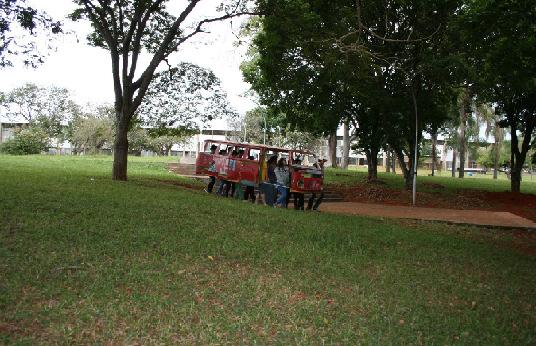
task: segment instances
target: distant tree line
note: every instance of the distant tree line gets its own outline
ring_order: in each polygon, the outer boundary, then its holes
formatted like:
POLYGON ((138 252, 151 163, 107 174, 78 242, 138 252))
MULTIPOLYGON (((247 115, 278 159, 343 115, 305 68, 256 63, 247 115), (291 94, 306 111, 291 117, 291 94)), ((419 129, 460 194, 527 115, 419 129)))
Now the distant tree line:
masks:
MULTIPOLYGON (((15 138, 0 147, 1 152, 15 154, 37 154, 55 146, 58 153, 63 142, 69 141, 73 154, 98 154, 104 149, 113 151, 117 133, 117 123, 113 105, 78 105, 68 89, 56 87, 42 87, 29 83, 5 93, 0 93, 0 114, 14 122, 20 121, 24 125, 17 130, 15 138)), ((136 113, 135 121, 131 121, 128 133, 129 154, 138 154, 143 150, 153 151, 159 155, 170 155, 172 146, 186 142, 197 130, 198 123, 224 116, 233 118, 236 114, 228 102, 226 93, 222 90, 220 81, 210 70, 188 63, 183 63, 167 71, 156 74, 144 100, 136 113)))

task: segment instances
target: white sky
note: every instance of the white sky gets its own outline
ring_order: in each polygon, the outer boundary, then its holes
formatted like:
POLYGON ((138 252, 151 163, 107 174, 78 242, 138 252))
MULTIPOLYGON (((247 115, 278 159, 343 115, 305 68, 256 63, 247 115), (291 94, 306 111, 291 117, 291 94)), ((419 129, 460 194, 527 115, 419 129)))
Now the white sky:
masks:
MULTIPOLYGON (((54 85, 64 87, 73 91, 74 97, 79 104, 92 103, 113 103, 113 89, 110 58, 106 50, 88 46, 85 37, 90 28, 87 21, 74 23, 64 17, 71 12, 74 6, 71 0, 28 0, 29 4, 44 10, 55 19, 64 20, 66 29, 74 30, 76 36, 71 35, 56 37, 54 43, 57 49, 46 58, 45 63, 36 69, 26 68, 19 64, 12 68, 0 69, 0 91, 8 91, 29 81, 42 86, 54 85)), ((207 27, 209 34, 200 34, 191 41, 182 45, 181 50, 170 57, 169 62, 173 66, 181 61, 190 62, 212 70, 219 77, 233 107, 242 115, 247 111, 255 107, 254 101, 243 95, 249 89, 249 85, 243 81, 239 66, 245 58, 246 46, 234 46, 241 22, 244 18, 213 24, 207 27)), ((197 19, 216 15, 215 7, 222 1, 210 0, 202 0, 191 17, 197 19)), ((182 0, 170 0, 170 12, 177 15, 186 2, 182 0)), ((149 59, 149 55, 142 55, 138 65, 138 72, 144 71, 149 59)), ((225 127, 225 121, 220 121, 203 127, 225 127)), ((164 62, 159 68, 164 70, 167 66, 164 62)))

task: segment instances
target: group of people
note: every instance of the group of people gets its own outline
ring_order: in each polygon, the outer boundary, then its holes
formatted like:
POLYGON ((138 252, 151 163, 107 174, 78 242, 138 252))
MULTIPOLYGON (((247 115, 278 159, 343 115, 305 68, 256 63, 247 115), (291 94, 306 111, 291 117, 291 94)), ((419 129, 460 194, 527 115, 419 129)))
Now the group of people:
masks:
MULTIPOLYGON (((273 155, 267 161, 267 180, 259 185, 259 191, 263 198, 265 204, 272 207, 287 208, 291 197, 293 198, 295 210, 310 210, 317 211, 324 197, 324 192, 312 193, 305 209, 305 197, 303 193, 299 192, 290 192, 290 187, 291 171, 287 163, 286 158, 277 158, 277 155, 273 155)), ((221 179, 216 193, 224 197, 235 196, 236 190, 236 183, 221 179)), ((254 203, 257 199, 254 186, 245 186, 244 189, 243 199, 254 203)), ((323 167, 325 160, 319 160, 312 165, 318 173, 318 177, 323 177, 323 167)), ((211 194, 216 183, 216 177, 210 176, 208 185, 205 191, 211 194)), ((230 154, 230 157, 241 157, 238 151, 233 150, 230 154)), ((295 159, 292 164, 298 166, 301 164, 301 159, 295 159)), ((209 171, 216 172, 214 161, 209 168, 209 171)), ((215 154, 217 146, 211 146, 211 153, 215 154)), ((253 156, 248 159, 254 160, 253 156)))
MULTIPOLYGON (((225 180, 220 180, 220 183, 217 189, 217 194, 221 196, 228 197, 230 192, 231 197, 235 195, 236 188, 236 184, 237 183, 225 180)), ((224 155, 228 154, 232 158, 242 157, 244 153, 243 148, 238 150, 233 150, 228 153, 224 150, 220 150, 219 154, 224 155)), ((212 193, 217 179, 213 176, 209 176, 210 179, 207 188, 204 190, 209 193, 212 193)), ((254 198, 254 190, 252 186, 251 189, 246 188, 246 195, 252 194, 254 198)), ((209 168, 209 171, 216 172, 215 162, 212 162, 209 168)), ((211 154, 215 154, 217 147, 216 145, 211 145, 210 150, 211 154)), ((249 156, 247 159, 254 160, 254 156, 249 156)), ((230 161, 235 164, 236 164, 236 161, 230 161)))
MULTIPOLYGON (((294 209, 299 210, 312 210, 317 211, 322 202, 324 195, 322 191, 318 195, 313 192, 308 201, 306 209, 304 203, 305 198, 304 194, 300 192, 290 192, 290 182, 291 172, 288 166, 285 158, 280 158, 278 161, 276 156, 271 156, 267 162, 267 181, 260 184, 260 189, 264 196, 264 201, 266 205, 283 208, 287 208, 291 197, 293 198, 294 204, 294 209)), ((312 165, 319 170, 319 177, 323 175, 323 160, 319 160, 312 165)), ((295 159, 293 164, 298 166, 301 164, 301 160, 295 159)))

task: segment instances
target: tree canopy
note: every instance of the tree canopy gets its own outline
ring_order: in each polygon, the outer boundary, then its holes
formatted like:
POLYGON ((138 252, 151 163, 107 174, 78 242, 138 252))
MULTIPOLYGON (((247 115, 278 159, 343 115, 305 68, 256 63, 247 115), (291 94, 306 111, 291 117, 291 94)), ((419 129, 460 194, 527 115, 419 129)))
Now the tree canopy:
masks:
POLYGON ((464 42, 468 62, 475 71, 474 88, 481 99, 497 104, 496 112, 503 117, 499 124, 510 129, 511 141, 511 155, 510 159, 512 191, 520 192, 521 171, 528 153, 536 126, 536 60, 536 27, 533 22, 536 17, 536 6, 534 2, 521 0, 504 1, 492 0, 468 0, 461 17, 460 33, 464 42))
POLYGON ((62 32, 62 26, 61 22, 55 21, 45 13, 27 5, 25 0, 0 0, 0 68, 4 68, 9 66, 13 66, 13 59, 21 55, 24 65, 35 67, 44 61, 45 52, 39 50, 35 37, 42 32, 46 35, 54 35, 62 32))
POLYGON ((182 63, 175 67, 156 74, 141 105, 137 112, 141 121, 148 126, 154 128, 164 127, 171 128, 197 128, 197 121, 207 121, 222 117, 235 117, 236 113, 229 104, 226 93, 223 89, 220 81, 212 71, 190 63, 182 63))
POLYGON ((433 122, 437 123, 448 117, 448 110, 452 95, 450 87, 454 80, 453 67, 457 61, 445 53, 449 45, 448 34, 449 24, 459 2, 454 0, 433 2, 409 1, 389 1, 384 4, 343 1, 266 1, 259 4, 262 11, 268 13, 258 24, 253 41, 252 58, 243 66, 244 76, 259 94, 262 103, 286 114, 288 122, 301 128, 325 134, 335 130, 342 121, 348 120, 359 126, 356 131, 359 147, 374 160, 386 141, 395 149, 405 174, 407 185, 411 184, 411 162, 408 168, 404 162, 404 156, 411 156, 417 144, 415 140, 415 121, 417 117, 419 138, 423 129, 433 122))

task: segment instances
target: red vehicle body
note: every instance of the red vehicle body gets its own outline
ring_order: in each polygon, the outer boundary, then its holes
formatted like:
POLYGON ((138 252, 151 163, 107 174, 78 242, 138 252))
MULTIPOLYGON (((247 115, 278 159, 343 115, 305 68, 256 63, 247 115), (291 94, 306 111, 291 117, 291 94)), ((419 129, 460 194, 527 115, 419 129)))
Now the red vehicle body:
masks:
POLYGON ((291 192, 320 192, 323 188, 323 179, 322 172, 317 168, 290 164, 298 158, 302 159, 306 156, 313 156, 311 152, 273 147, 263 145, 239 143, 235 142, 215 140, 206 140, 204 144, 204 151, 199 153, 196 162, 196 175, 204 175, 213 176, 218 179, 238 183, 247 186, 252 186, 256 187, 267 180, 267 159, 273 155, 287 158, 288 165, 290 170, 290 188, 291 192), (230 156, 233 150, 238 151, 239 155, 234 157, 230 156), (215 152, 211 153, 211 146, 216 146, 215 152))

